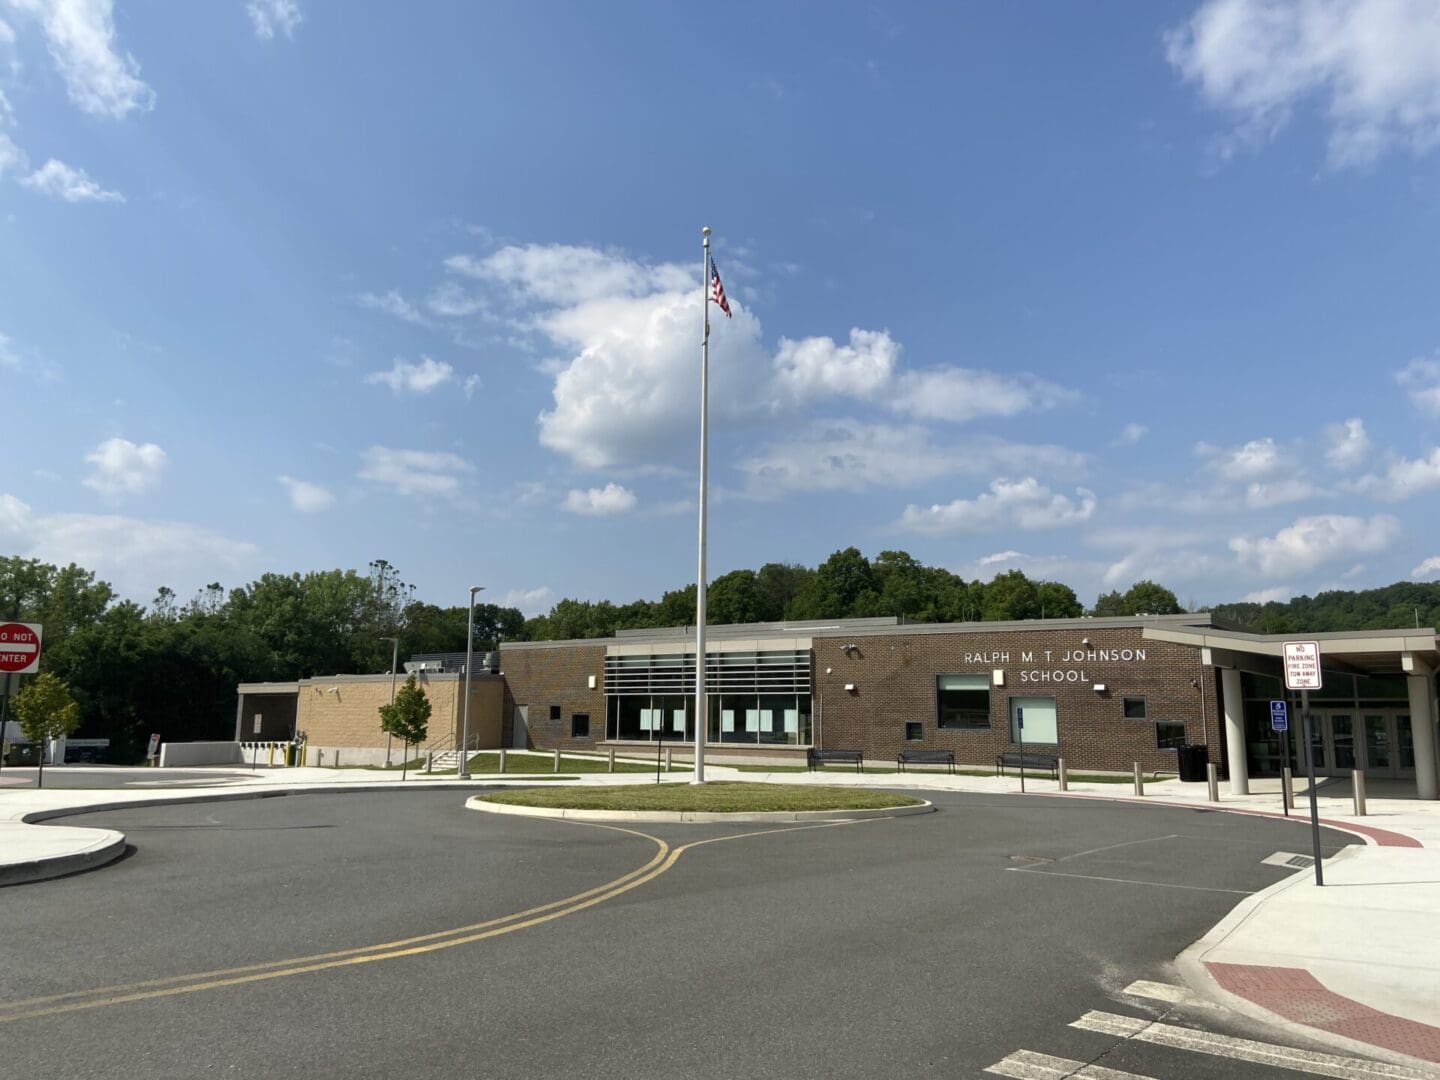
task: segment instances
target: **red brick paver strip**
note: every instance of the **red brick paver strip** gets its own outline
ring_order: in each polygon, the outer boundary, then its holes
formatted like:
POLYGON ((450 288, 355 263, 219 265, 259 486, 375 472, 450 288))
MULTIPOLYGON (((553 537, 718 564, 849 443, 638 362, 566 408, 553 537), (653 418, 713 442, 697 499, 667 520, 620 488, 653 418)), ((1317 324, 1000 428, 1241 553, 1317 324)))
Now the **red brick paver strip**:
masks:
POLYGON ((1206 961, 1205 966, 1222 988, 1296 1023, 1431 1062, 1440 1063, 1440 1028, 1380 1011, 1330 991, 1305 969, 1215 962, 1206 961))

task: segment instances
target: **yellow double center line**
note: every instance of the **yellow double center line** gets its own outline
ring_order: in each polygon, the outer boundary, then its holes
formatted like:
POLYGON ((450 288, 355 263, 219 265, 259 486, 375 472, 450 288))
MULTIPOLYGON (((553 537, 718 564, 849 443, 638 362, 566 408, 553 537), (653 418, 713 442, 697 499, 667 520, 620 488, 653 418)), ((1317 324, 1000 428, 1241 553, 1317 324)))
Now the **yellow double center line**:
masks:
POLYGON ((0 1024, 70 1013, 127 1003, 168 997, 435 952, 522 930, 580 912, 652 881, 673 867, 683 853, 701 845, 802 829, 824 828, 858 822, 842 820, 811 825, 763 830, 693 842, 673 848, 659 837, 619 826, 591 825, 647 839, 656 845, 656 851, 647 863, 613 880, 571 896, 478 923, 367 946, 184 975, 0 1003, 0 1024))

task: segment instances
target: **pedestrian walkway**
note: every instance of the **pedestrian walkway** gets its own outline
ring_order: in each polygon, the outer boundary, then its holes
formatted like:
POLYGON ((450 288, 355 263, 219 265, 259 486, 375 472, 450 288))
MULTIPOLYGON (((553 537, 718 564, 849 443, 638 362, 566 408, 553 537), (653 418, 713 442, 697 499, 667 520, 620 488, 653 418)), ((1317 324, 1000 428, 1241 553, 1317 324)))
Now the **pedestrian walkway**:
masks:
MULTIPOLYGON (((1095 1035, 1092 1054, 1084 1060, 1027 1048, 1018 1049, 983 1070, 988 1074, 1020 1080, 1155 1080, 1159 1077, 1186 1075, 1196 1070, 1195 1058, 1218 1059, 1237 1071, 1246 1065, 1245 1076, 1276 1069, 1276 1078, 1297 1073, 1346 1080, 1433 1080, 1437 1072, 1425 1066, 1337 1054, 1270 1041, 1254 1040, 1211 1030, 1223 1018, 1221 1009, 1192 997, 1185 987, 1140 981, 1124 989, 1127 997, 1158 1000, 1165 1010, 1159 1018, 1096 1010, 1087 1011, 1069 1025, 1073 1029, 1095 1035), (1181 1024, 1171 1010, 1182 1005, 1192 1024, 1181 1024), (1136 1058, 1154 1072, 1134 1072, 1136 1058), (1111 1067, 1120 1058, 1129 1068, 1111 1067)), ((1043 1044, 1046 1034, 1039 1032, 1035 1043, 1043 1044)))

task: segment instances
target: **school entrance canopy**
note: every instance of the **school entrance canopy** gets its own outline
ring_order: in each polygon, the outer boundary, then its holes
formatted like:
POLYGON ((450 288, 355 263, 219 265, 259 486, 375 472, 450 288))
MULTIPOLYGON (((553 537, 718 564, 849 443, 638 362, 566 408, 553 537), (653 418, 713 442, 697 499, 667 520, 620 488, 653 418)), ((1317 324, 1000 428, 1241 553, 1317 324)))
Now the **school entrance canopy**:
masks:
MULTIPOLYGON (((1189 645, 1200 651, 1201 663, 1220 669, 1230 780, 1233 792, 1248 792, 1249 766, 1257 740, 1265 738, 1263 717, 1257 726, 1256 705, 1260 696, 1296 699, 1283 689, 1282 653, 1284 641, 1313 640, 1319 644, 1325 688, 1310 695, 1313 726, 1311 745, 1318 772, 1338 774, 1357 768, 1403 778, 1413 775, 1418 798, 1440 799, 1440 774, 1436 674, 1440 669, 1440 640, 1432 629, 1397 629, 1304 634, 1266 635, 1209 627, 1152 626, 1143 630, 1146 639, 1189 645)), ((1288 739, 1275 736, 1278 760, 1304 762, 1297 722, 1288 739)))

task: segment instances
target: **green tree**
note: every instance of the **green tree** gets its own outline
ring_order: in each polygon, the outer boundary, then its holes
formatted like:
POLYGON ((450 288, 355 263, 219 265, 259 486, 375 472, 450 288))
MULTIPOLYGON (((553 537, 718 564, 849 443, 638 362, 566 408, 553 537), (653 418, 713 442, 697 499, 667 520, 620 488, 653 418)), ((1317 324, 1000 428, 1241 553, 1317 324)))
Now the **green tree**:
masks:
POLYGON ((37 786, 43 786, 44 742, 71 734, 79 726, 79 710, 65 683, 53 674, 46 672, 38 675, 13 699, 12 708, 26 739, 41 745, 40 763, 41 767, 37 786))
POLYGON ((1134 583, 1123 595, 1117 591, 1100 595, 1091 611, 1096 617, 1122 617, 1140 614, 1182 614, 1183 610, 1174 593, 1150 580, 1142 580, 1134 583))
POLYGON ((707 589, 707 624, 751 623, 763 621, 761 599, 758 578, 754 571, 746 569, 733 571, 714 580, 707 589))
POLYGON ((756 583, 758 598, 758 621, 774 622, 784 620, 787 606, 802 590, 815 571, 797 564, 777 563, 765 563, 756 574, 756 583))
POLYGON ((419 684, 416 675, 411 673, 396 693, 394 702, 380 706, 379 711, 382 731, 403 741, 405 745, 402 767, 402 781, 406 776, 409 745, 422 743, 427 736, 432 707, 424 690, 419 684))
POLYGON ((877 592, 875 577, 869 560, 853 546, 834 553, 820 565, 787 607, 785 617, 789 619, 823 619, 849 617, 856 608, 863 594, 877 592))

